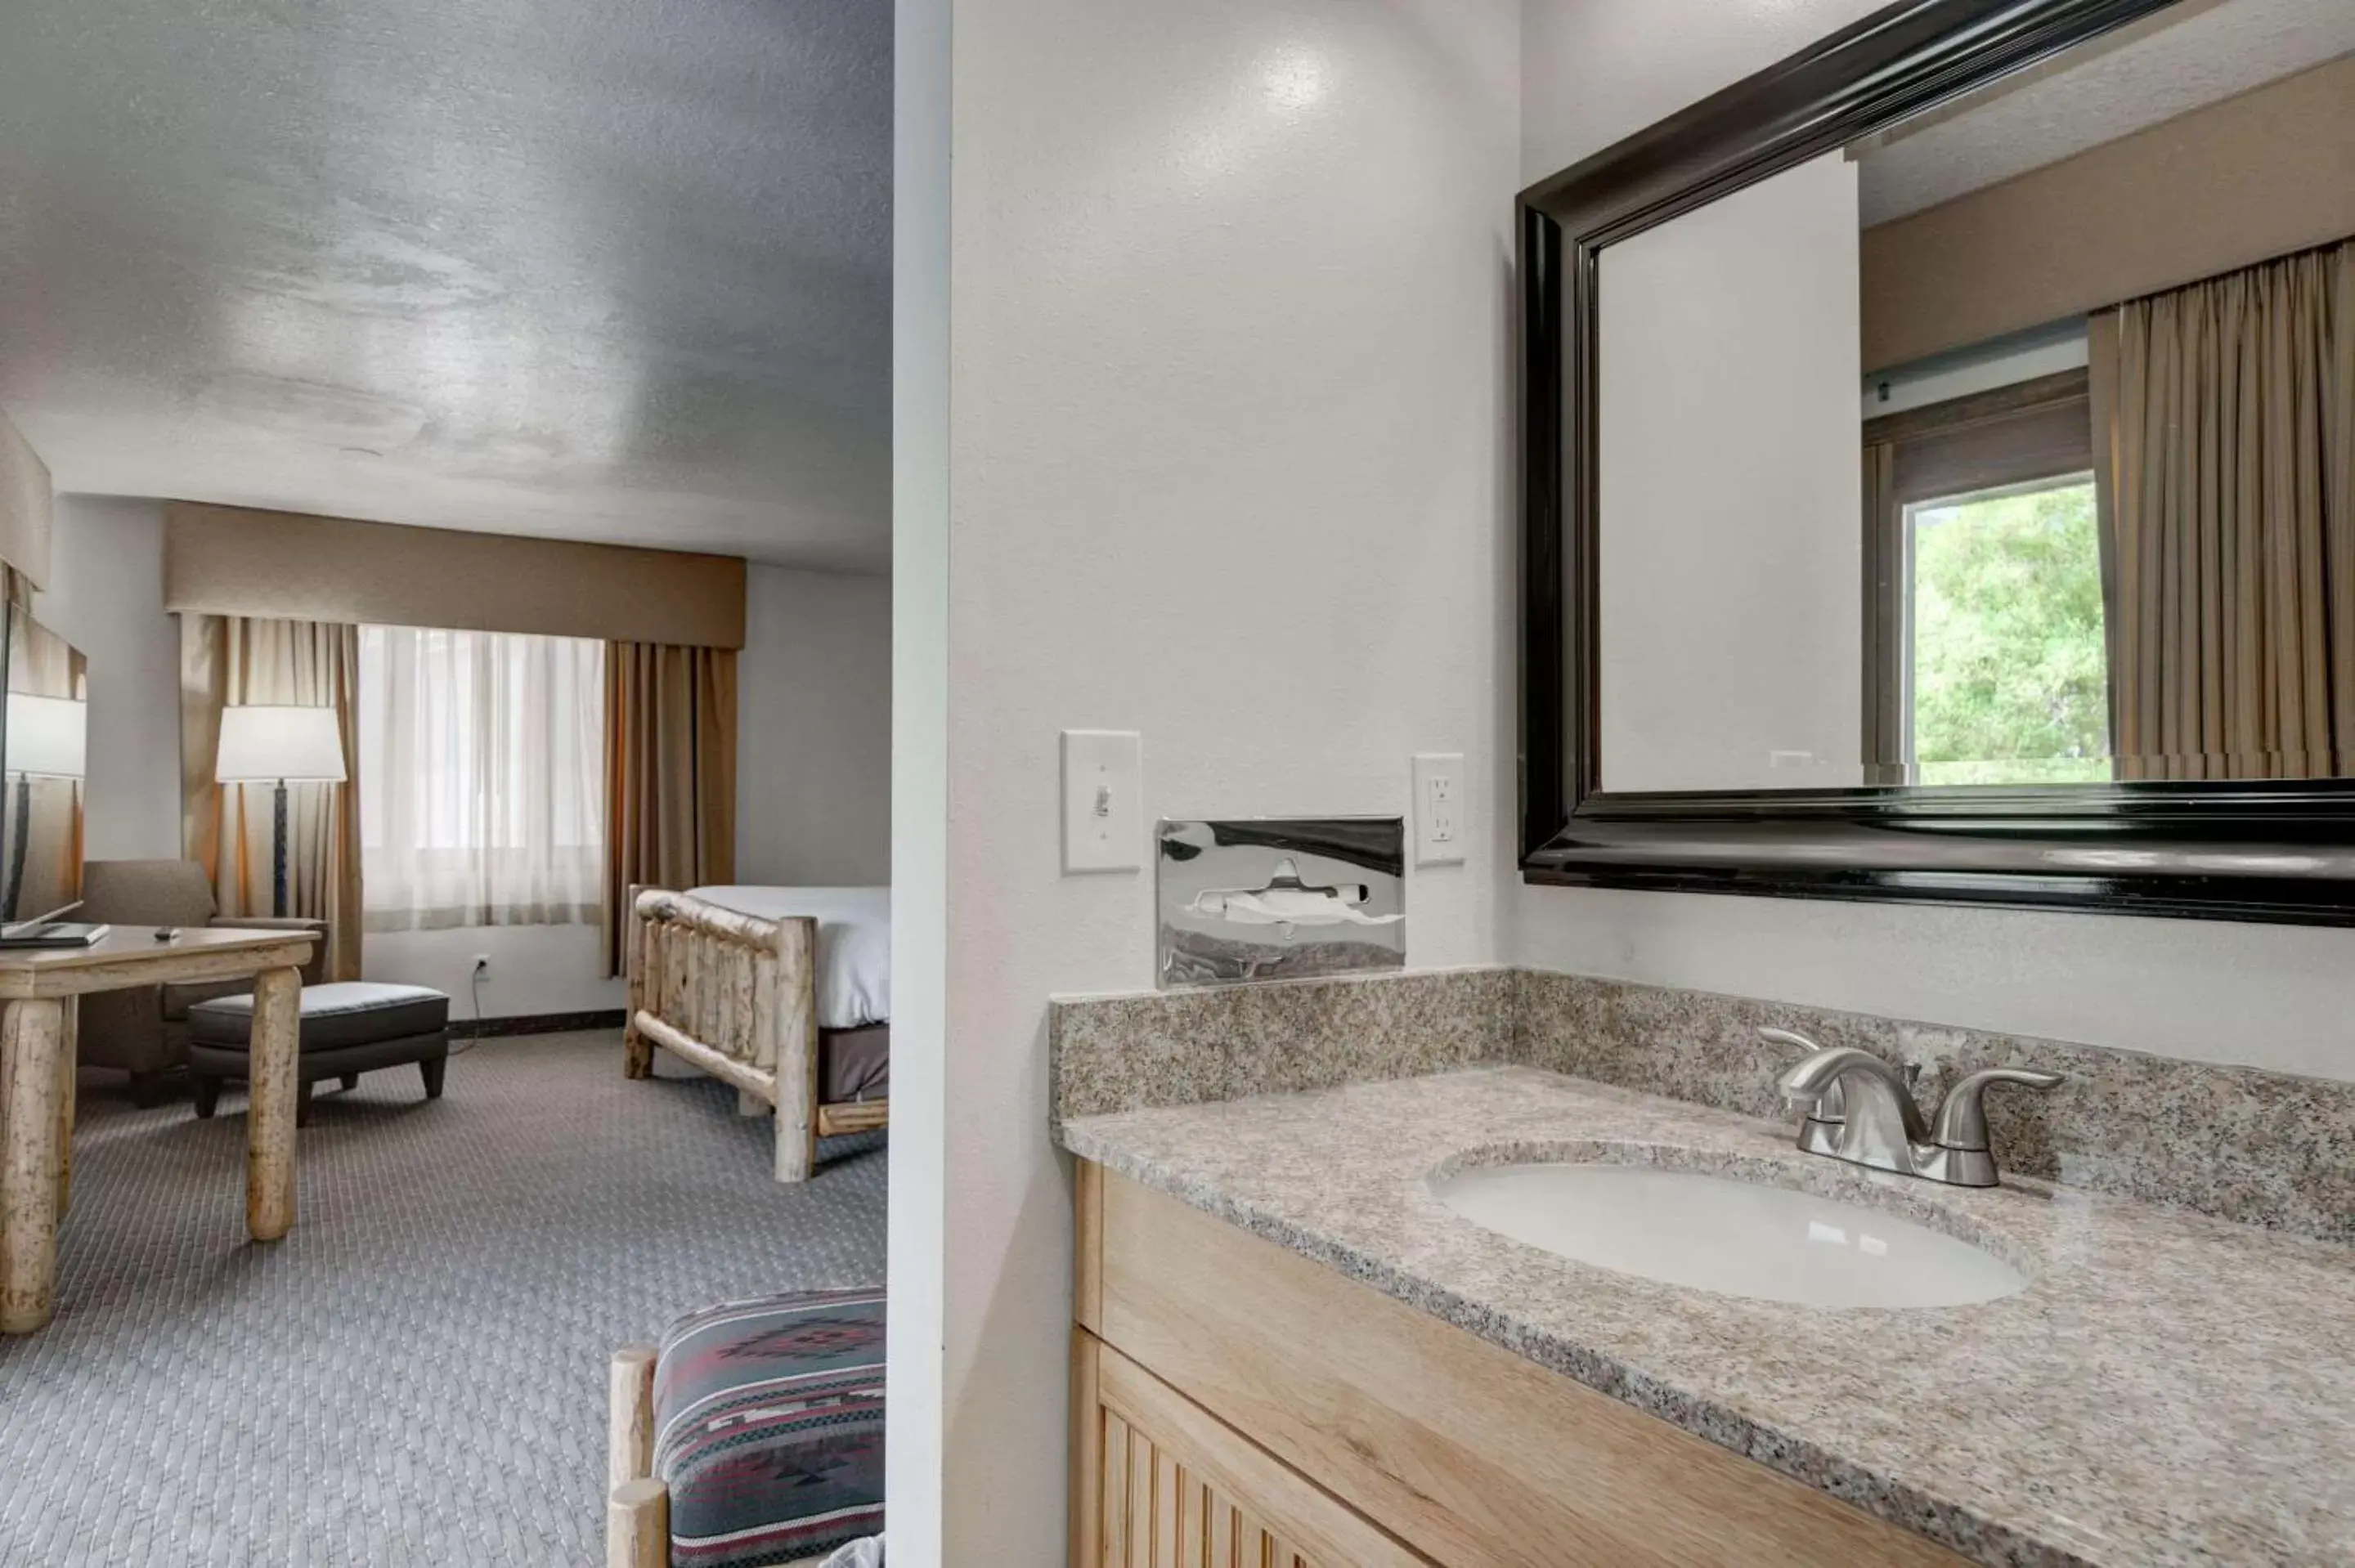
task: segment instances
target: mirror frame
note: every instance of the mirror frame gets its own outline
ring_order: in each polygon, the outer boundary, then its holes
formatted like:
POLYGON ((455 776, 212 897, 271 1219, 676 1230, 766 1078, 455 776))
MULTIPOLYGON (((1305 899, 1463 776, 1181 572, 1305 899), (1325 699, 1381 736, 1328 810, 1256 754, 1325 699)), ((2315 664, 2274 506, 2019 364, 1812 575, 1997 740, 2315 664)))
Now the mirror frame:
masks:
POLYGON ((1657 890, 1982 905, 2355 926, 2355 779, 2041 786, 1889 786, 1794 791, 1610 792, 1601 789, 1598 569, 1597 273, 1603 249, 1938 103, 2167 7, 2175 0, 1903 0, 1523 191, 1518 205, 1522 471, 1520 853, 1525 882, 1657 890))

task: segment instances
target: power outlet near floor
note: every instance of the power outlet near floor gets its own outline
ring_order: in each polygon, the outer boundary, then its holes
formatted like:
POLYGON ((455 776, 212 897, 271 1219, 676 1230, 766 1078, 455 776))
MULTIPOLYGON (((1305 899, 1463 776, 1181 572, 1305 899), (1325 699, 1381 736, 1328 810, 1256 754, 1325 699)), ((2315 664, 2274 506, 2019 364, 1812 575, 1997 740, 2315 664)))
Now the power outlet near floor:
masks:
POLYGON ((1461 863, 1466 859, 1463 842, 1467 830, 1464 785, 1464 758, 1462 754, 1416 754, 1412 760, 1412 788, 1417 864, 1461 863))
POLYGON ((492 959, 488 954, 478 954, 474 956, 472 973, 474 979, 480 980, 488 978, 492 959))

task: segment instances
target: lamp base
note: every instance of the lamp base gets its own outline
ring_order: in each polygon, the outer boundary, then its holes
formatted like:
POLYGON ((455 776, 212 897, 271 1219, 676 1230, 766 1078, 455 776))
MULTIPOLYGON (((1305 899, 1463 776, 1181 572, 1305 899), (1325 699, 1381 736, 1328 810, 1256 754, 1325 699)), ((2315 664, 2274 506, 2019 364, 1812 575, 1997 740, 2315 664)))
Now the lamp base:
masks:
POLYGON ((273 891, 272 912, 274 917, 284 918, 288 912, 288 784, 282 779, 275 785, 273 805, 273 891))

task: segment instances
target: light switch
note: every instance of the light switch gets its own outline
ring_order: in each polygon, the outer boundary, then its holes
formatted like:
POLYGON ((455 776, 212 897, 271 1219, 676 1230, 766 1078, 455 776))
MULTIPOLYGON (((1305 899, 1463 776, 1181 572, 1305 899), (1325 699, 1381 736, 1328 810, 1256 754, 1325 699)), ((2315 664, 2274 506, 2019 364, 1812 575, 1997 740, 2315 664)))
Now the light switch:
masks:
POLYGON ((1144 847, 1140 736, 1135 732, 1067 730, 1062 733, 1063 871, 1067 874, 1140 870, 1144 847))
POLYGON ((1462 863, 1465 858, 1463 840, 1467 830, 1465 804, 1463 795, 1464 758, 1461 754, 1416 754, 1412 760, 1413 806, 1418 864, 1462 863))

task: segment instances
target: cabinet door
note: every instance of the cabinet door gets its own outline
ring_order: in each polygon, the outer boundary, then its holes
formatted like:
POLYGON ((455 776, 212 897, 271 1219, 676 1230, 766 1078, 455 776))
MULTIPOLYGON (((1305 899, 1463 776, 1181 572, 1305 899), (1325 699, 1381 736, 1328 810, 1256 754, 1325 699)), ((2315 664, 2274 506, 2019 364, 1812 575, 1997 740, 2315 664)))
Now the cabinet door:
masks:
POLYGON ((1429 1563, 1085 1331, 1074 1337, 1073 1568, 1382 1568, 1429 1563))

